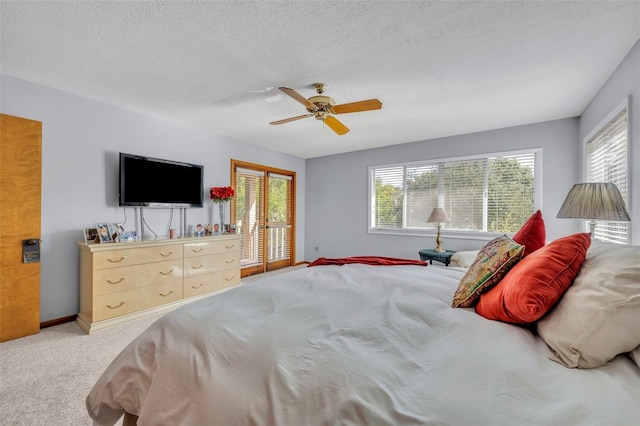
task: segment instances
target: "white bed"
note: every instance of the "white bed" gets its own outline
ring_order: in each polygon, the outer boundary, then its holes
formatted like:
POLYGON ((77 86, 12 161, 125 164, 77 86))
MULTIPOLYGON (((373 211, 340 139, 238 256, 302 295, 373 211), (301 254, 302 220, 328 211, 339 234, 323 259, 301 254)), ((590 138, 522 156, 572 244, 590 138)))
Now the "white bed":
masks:
POLYGON ((587 369, 571 369, 551 360, 552 354, 546 343, 527 329, 483 318, 470 309, 451 308, 452 297, 465 269, 434 266, 376 266, 354 264, 304 268, 258 281, 185 306, 161 318, 133 342, 112 362, 87 396, 87 408, 96 425, 114 425, 125 411, 141 425, 584 425, 640 425, 640 368, 626 355, 620 355, 602 367, 587 369))

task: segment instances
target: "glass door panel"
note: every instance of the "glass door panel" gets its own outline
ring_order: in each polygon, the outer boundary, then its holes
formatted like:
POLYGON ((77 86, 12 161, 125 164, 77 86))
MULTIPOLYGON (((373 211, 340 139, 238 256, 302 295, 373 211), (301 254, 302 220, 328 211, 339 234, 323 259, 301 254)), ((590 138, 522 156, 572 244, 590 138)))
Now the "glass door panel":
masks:
POLYGON ((269 173, 268 182, 268 204, 266 224, 267 232, 267 270, 273 270, 288 266, 291 266, 291 254, 290 250, 292 209, 291 208, 291 186, 292 178, 288 176, 271 173, 269 173))
POLYGON ((241 268, 253 268, 255 273, 263 272, 264 254, 264 242, 263 187, 264 179, 263 174, 258 174, 248 171, 236 170, 235 219, 238 234, 241 236, 241 268))
POLYGON ((295 173, 259 165, 232 160, 232 180, 237 195, 231 203, 231 209, 238 233, 241 238, 241 273, 243 277, 294 265, 295 261, 293 257, 295 242, 295 204, 294 200, 295 188, 295 173))

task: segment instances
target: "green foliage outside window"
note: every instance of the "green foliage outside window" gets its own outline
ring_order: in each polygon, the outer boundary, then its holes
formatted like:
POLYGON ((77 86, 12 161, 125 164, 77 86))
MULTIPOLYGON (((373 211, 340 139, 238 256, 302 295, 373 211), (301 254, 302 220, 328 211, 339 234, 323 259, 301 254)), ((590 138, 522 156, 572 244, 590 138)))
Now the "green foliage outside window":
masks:
POLYGON ((451 220, 445 224, 446 229, 475 230, 502 233, 512 233, 517 231, 533 212, 534 206, 534 153, 526 155, 447 162, 436 164, 398 166, 385 168, 379 176, 375 175, 375 212, 374 227, 385 229, 399 229, 406 228, 422 228, 433 227, 425 221, 434 207, 443 207, 451 220), (385 179, 391 183, 384 183, 385 179))

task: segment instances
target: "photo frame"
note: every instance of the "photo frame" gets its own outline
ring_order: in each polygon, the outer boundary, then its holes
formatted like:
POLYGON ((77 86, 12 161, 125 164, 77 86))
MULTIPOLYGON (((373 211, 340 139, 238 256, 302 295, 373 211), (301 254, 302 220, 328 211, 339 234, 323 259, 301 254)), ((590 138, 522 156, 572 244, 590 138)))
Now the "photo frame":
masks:
POLYGON ((213 233, 213 225, 211 224, 205 224, 204 226, 205 236, 211 236, 213 233))
POLYGON ((205 232, 204 225, 202 224, 196 224, 194 228, 194 233, 193 233, 195 237, 203 237, 205 236, 205 232))
POLYGON ((137 240, 137 231, 133 230, 127 230, 123 223, 119 223, 112 224, 113 230, 111 234, 114 242, 131 242, 137 240))
POLYGON ((112 224, 104 223, 97 223, 96 227, 99 239, 99 243, 109 243, 114 241, 113 236, 115 229, 112 224))
POLYGON ((224 233, 233 234, 237 233, 236 232, 236 225, 234 224, 224 224, 224 233))
POLYGON ((126 232, 122 223, 115 223, 111 224, 113 228, 113 232, 111 233, 113 241, 116 242, 123 242, 125 237, 126 232))
POLYGON ((83 231, 84 242, 87 244, 93 244, 99 241, 98 233, 97 228, 84 228, 83 231))

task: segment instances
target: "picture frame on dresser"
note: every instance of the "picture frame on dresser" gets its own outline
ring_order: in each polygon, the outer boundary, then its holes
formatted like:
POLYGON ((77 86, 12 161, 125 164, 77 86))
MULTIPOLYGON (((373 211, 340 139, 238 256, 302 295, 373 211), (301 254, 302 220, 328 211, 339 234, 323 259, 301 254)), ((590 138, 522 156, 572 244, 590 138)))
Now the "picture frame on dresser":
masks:
POLYGON ((97 228, 84 228, 83 230, 83 234, 84 242, 87 244, 93 244, 99 241, 97 228))
POLYGON ((126 232, 124 228, 124 225, 120 223, 115 223, 111 225, 113 226, 112 238, 114 242, 123 242, 126 232))
POLYGON ((115 231, 112 224, 104 223, 99 223, 95 225, 98 232, 98 238, 99 236, 98 243, 109 243, 113 242, 113 236, 112 236, 115 231))

